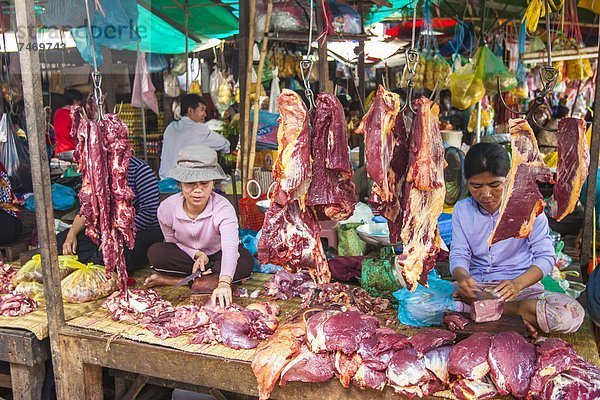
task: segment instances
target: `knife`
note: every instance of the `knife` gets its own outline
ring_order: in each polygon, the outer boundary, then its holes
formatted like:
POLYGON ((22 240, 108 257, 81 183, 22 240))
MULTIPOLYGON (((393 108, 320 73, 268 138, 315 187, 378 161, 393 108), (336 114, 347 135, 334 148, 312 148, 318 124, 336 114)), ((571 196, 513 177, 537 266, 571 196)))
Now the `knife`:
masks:
POLYGON ((200 276, 204 272, 209 269, 211 269, 214 264, 213 262, 210 262, 206 264, 205 269, 204 271, 200 270, 200 269, 188 276, 183 279, 177 283, 176 282, 175 287, 180 287, 187 284, 200 276))

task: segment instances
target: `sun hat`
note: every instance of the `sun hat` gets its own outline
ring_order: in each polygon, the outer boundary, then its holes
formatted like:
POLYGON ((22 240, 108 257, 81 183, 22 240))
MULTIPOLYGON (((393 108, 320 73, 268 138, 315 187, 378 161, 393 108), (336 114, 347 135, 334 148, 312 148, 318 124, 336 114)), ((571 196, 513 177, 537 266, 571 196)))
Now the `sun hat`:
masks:
POLYGON ((183 148, 179 153, 177 159, 176 166, 170 170, 167 176, 180 182, 186 183, 226 179, 227 177, 217 160, 217 152, 208 146, 202 145, 194 145, 183 148))

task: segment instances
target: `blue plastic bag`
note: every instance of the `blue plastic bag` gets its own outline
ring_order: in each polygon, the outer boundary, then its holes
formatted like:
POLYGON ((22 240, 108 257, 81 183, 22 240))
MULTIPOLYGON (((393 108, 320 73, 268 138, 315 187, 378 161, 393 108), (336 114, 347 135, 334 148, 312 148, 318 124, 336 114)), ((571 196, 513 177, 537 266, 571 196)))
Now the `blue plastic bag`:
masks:
MULTIPOLYGON (((59 184, 52 184, 51 186, 53 209, 59 211, 66 211, 71 209, 75 206, 76 200, 76 192, 71 188, 67 186, 59 184)), ((34 196, 30 196, 26 201, 24 205, 27 210, 31 211, 35 211, 35 205, 34 196)))
POLYGON ((432 270, 428 276, 429 288, 419 285, 415 291, 411 293, 405 288, 393 293, 394 297, 398 300, 398 317, 400 322, 406 325, 418 327, 425 327, 435 325, 442 325, 445 310, 456 311, 456 302, 452 296, 455 289, 453 284, 442 279, 436 270, 432 270))
POLYGON ((163 178, 165 179, 161 179, 158 183, 159 192, 162 193, 179 193, 181 190, 176 180, 171 178, 163 178))

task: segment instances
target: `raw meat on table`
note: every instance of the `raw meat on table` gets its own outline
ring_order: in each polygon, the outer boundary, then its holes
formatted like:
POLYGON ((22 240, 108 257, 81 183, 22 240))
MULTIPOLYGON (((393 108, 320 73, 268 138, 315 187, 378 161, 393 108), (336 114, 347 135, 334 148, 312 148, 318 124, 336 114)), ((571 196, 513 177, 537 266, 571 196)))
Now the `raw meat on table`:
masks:
POLYGON ((316 353, 327 352, 327 338, 323 328, 325 323, 333 316, 342 312, 340 310, 330 309, 326 309, 311 316, 307 319, 306 326, 306 336, 307 342, 311 350, 316 353))
POLYGON ((485 332, 481 332, 473 334, 467 338, 452 346, 449 356, 448 365, 448 372, 459 377, 474 381, 480 381, 489 373, 490 369, 488 361, 488 355, 491 344, 492 335, 485 332))
POLYGON ((258 382, 259 396, 260 400, 265 400, 269 398, 271 393, 280 377, 282 371, 289 362, 299 354, 306 334, 306 325, 302 322, 290 322, 279 327, 273 336, 259 345, 251 365, 255 376, 258 382))
POLYGON ((13 293, 0 296, 0 315, 2 316, 13 317, 22 316, 31 312, 35 310, 38 306, 37 302, 30 298, 21 294, 15 294, 13 293))
POLYGON ((553 195, 558 207, 556 219, 560 221, 573 211, 578 202, 583 185, 588 175, 590 159, 589 150, 586 138, 586 124, 584 120, 579 118, 563 118, 558 123, 557 141, 558 143, 558 161, 556 182, 554 186, 553 195))
POLYGON ((418 358, 416 350, 408 348, 395 353, 390 362, 387 371, 388 382, 398 393, 407 395, 411 397, 415 395, 423 398, 423 391, 419 386, 435 379, 435 376, 425 367, 425 363, 423 359, 418 358))
POLYGON ((258 259, 262 264, 270 263, 282 266, 290 272, 296 272, 303 268, 308 268, 316 283, 324 284, 329 282, 331 277, 327 262, 320 239, 320 227, 313 210, 308 208, 302 212, 300 204, 296 199, 284 205, 279 204, 273 201, 265 216, 262 233, 258 245, 258 259))
POLYGON ((115 321, 120 321, 146 324, 155 323, 162 319, 164 323, 165 315, 172 319, 175 311, 171 303, 162 299, 156 291, 152 289, 148 290, 144 289, 130 289, 127 293, 119 292, 115 292, 103 302, 102 307, 108 310, 115 321))
POLYGON ((417 113, 412 122, 410 138, 411 142, 407 175, 402 197, 404 212, 401 235, 403 246, 403 253, 396 257, 395 262, 398 272, 403 278, 408 290, 414 291, 419 283, 427 286, 427 275, 434 267, 441 240, 438 229, 437 221, 442 211, 445 197, 444 169, 446 165, 444 157, 444 149, 439 127, 439 107, 426 98, 422 97, 414 102, 417 113))
POLYGON ((474 322, 479 323, 495 321, 499 320, 501 318, 504 308, 505 303, 502 299, 498 298, 493 299, 477 300, 472 303, 470 315, 474 322))
POLYGON ((356 353, 348 355, 341 351, 336 351, 334 357, 334 364, 335 370, 339 378, 340 382, 344 388, 348 388, 353 378, 360 368, 362 363, 361 357, 356 353))
POLYGON ((304 345, 301 349, 300 353, 292 360, 286 366, 281 373, 281 378, 280 383, 282 387, 288 382, 296 381, 307 382, 323 382, 333 378, 335 373, 330 354, 319 354, 311 352, 309 348, 304 345))
POLYGON ((371 369, 379 371, 385 371, 389 364, 389 362, 395 351, 404 349, 411 346, 406 336, 396 332, 389 328, 378 328, 374 335, 362 339, 358 349, 358 354, 361 356, 363 365, 371 369))
POLYGON ((421 330, 408 339, 420 359, 426 353, 434 348, 450 344, 456 339, 456 333, 441 329, 430 328, 421 330))
POLYGON ((309 274, 303 271, 292 273, 288 272, 283 269, 281 269, 275 273, 272 279, 265 283, 266 295, 274 297, 279 300, 288 300, 295 297, 303 295, 313 288, 316 287, 309 274))
POLYGON ((469 319, 459 314, 448 313, 444 316, 443 321, 444 325, 446 325, 448 329, 452 331, 461 330, 470 322, 469 319))
POLYGON ((425 367, 436 376, 439 380, 445 384, 449 384, 449 376, 448 367, 449 355, 451 350, 451 346, 442 346, 429 351, 425 354, 423 358, 425 363, 425 367))
POLYGON ((359 387, 365 389, 367 388, 382 391, 387 383, 387 377, 385 371, 377 370, 373 369, 369 367, 363 362, 358 369, 351 380, 356 383, 359 387))
POLYGON ((327 351, 340 351, 348 355, 354 353, 359 350, 359 345, 363 338, 373 336, 379 326, 379 319, 373 316, 363 314, 357 311, 345 311, 332 316, 322 325, 327 351))
POLYGON ((384 298, 371 296, 363 289, 359 287, 346 285, 339 282, 335 282, 325 285, 321 285, 317 288, 312 288, 301 296, 302 300, 301 308, 328 306, 335 304, 347 307, 353 307, 367 314, 376 315, 390 308, 390 301, 384 298))
POLYGON ((490 247, 495 243, 508 238, 525 238, 530 234, 536 217, 542 212, 545 206, 545 202, 538 185, 542 183, 552 183, 552 173, 544 163, 533 132, 526 119, 510 119, 510 131, 512 154, 512 165, 507 180, 505 194, 500 207, 498 219, 488 241, 490 247))
POLYGON ((515 332, 502 332, 493 336, 488 354, 488 361, 492 379, 500 395, 504 395, 511 394, 517 398, 524 398, 527 394, 531 378, 534 372, 536 361, 536 351, 535 346, 526 341, 522 336, 515 332))
POLYGON ((355 193, 355 186, 351 179, 353 175, 353 169, 350 163, 348 147, 347 126, 343 108, 338 99, 332 94, 324 93, 318 95, 316 102, 316 109, 312 129, 312 144, 311 148, 312 160, 312 179, 308 194, 307 204, 315 209, 320 220, 326 219, 340 221, 346 220, 353 214, 355 206, 358 200, 355 193))
POLYGON ((183 305, 175 308, 171 318, 165 321, 152 323, 145 327, 150 330, 158 337, 162 339, 169 337, 176 337, 186 332, 192 332, 211 322, 208 315, 203 309, 196 306, 191 306, 183 305))
POLYGON ((600 398, 600 371, 594 366, 587 363, 574 365, 568 370, 555 377, 548 382, 542 395, 536 398, 544 400, 594 400, 600 398))
POLYGON ((11 264, 5 263, 0 260, 0 294, 5 293, 10 293, 16 288, 13 281, 16 275, 16 271, 11 264))
POLYGON ((499 393, 493 383, 486 379, 481 380, 459 379, 451 384, 451 388, 454 395, 460 400, 490 400, 496 398, 499 393))

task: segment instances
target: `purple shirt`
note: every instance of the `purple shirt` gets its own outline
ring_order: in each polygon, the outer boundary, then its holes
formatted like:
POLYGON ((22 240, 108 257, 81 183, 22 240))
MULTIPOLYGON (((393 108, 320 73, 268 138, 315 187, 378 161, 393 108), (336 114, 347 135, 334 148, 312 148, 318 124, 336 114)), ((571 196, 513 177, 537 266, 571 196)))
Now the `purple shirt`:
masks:
POLYGON ((489 249, 487 241, 497 221, 499 214, 497 210, 492 216, 486 211, 472 198, 467 198, 457 203, 454 208, 452 222, 452 240, 450 254, 450 269, 452 273, 456 267, 462 267, 468 271, 472 278, 479 282, 484 282, 514 279, 523 273, 532 265, 538 266, 545 275, 551 272, 555 261, 555 254, 547 218, 543 212, 535 219, 532 231, 528 237, 520 239, 512 238, 495 243, 489 249))
POLYGON ((233 205, 224 197, 213 192, 204 211, 194 220, 188 217, 183 207, 184 196, 180 193, 171 196, 163 201, 158 208, 158 218, 166 243, 174 243, 193 259, 195 253, 199 250, 210 256, 221 250, 222 254, 220 276, 227 275, 233 278, 235 273, 239 256, 238 247, 239 242, 237 217, 233 205))

